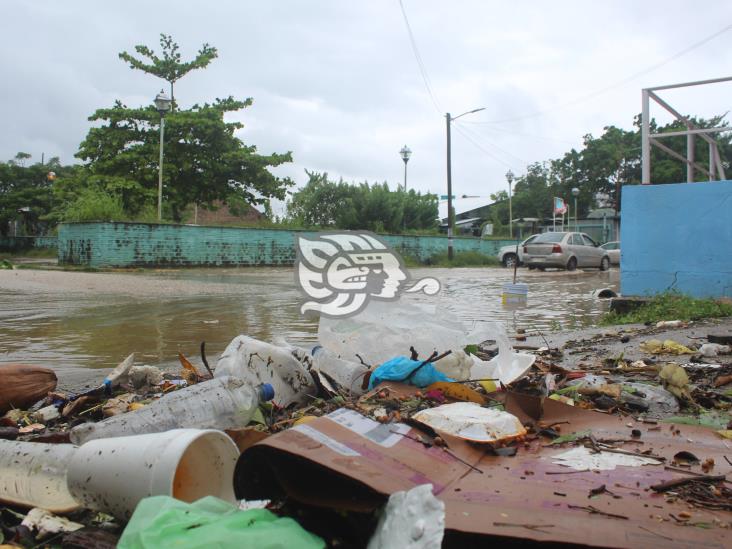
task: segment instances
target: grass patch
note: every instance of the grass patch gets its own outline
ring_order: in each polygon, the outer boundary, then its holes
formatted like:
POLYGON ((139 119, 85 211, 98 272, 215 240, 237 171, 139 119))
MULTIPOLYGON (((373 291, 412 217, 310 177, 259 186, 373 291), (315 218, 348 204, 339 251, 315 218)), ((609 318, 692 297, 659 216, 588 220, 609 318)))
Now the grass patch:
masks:
POLYGON ((626 314, 618 314, 610 311, 601 318, 600 325, 606 325, 644 323, 653 323, 663 320, 680 320, 687 321, 708 318, 732 317, 732 305, 712 299, 699 299, 676 293, 664 293, 656 296, 647 303, 637 309, 626 314))
POLYGON ((467 252, 456 252, 452 261, 448 260, 447 252, 433 255, 425 260, 421 260, 413 256, 403 255, 404 261, 407 267, 411 268, 418 267, 477 267, 481 266, 486 267, 498 267, 502 265, 496 257, 482 254, 478 252, 469 251, 467 252))

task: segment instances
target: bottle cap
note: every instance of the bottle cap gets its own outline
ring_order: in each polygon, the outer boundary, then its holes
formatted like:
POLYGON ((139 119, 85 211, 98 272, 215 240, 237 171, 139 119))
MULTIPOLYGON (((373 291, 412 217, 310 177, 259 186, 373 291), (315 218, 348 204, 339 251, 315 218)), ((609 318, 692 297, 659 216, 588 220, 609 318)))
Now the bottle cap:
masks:
POLYGON ((275 395, 274 387, 269 383, 265 383, 260 386, 260 391, 261 397, 263 402, 269 401, 273 399, 275 395))

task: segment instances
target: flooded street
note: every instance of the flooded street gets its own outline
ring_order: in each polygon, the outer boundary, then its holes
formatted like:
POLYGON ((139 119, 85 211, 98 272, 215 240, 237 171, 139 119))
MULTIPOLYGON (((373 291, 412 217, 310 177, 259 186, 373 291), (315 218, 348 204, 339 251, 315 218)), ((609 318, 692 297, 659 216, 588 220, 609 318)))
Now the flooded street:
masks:
MULTIPOLYGON (((295 286, 292 268, 240 268, 236 269, 199 269, 114 273, 93 273, 29 270, 0 271, 0 363, 16 362, 49 366, 63 372, 99 370, 114 366, 132 351, 137 352, 137 361, 164 367, 177 364, 177 353, 181 352, 199 362, 199 344, 206 340, 209 362, 214 365, 218 355, 235 335, 245 333, 264 341, 281 336, 294 343, 312 344, 316 340, 317 321, 303 319, 299 313, 300 296, 295 286)), ((519 269, 518 280, 529 285, 528 308, 514 312, 503 310, 501 303, 502 284, 511 281, 512 271, 498 268, 458 268, 452 269, 411 269, 413 279, 429 276, 439 278, 443 287, 439 306, 458 314, 469 326, 478 321, 499 320, 511 331, 516 327, 549 331, 591 324, 609 305, 592 297, 593 290, 609 286, 618 292, 619 271, 599 272, 537 272, 519 269)))

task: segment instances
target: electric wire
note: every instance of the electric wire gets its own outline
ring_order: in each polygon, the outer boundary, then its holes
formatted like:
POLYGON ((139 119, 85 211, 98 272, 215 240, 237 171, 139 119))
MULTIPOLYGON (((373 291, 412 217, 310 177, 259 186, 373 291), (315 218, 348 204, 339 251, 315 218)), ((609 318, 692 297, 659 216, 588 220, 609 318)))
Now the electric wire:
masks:
POLYGON ((412 50, 418 65, 418 67, 429 96, 435 108, 440 115, 443 111, 440 106, 435 97, 431 87, 430 80, 420 54, 407 16, 402 0, 398 0, 403 17, 403 19, 406 27, 412 50))
POLYGON ((488 141, 482 136, 476 132, 469 128, 465 127, 460 127, 463 126, 459 123, 456 123, 453 127, 457 129, 458 128, 463 131, 470 135, 474 140, 484 143, 523 164, 528 164, 528 162, 505 149, 493 143, 488 141))
MULTIPOLYGON (((516 135, 518 136, 532 138, 541 141, 575 145, 575 142, 563 139, 554 138, 541 135, 519 132, 512 130, 508 130, 501 127, 496 127, 494 128, 484 128, 485 130, 503 134, 516 135)), ((464 121, 463 124, 478 124, 487 125, 483 123, 471 121, 464 121)))
POLYGON ((551 108, 524 115, 496 120, 480 122, 473 122, 473 124, 494 124, 510 122, 543 116, 552 112, 566 108, 586 101, 625 85, 638 78, 656 70, 662 67, 684 55, 704 45, 724 33, 732 29, 731 23, 720 30, 687 47, 671 56, 659 62, 633 74, 613 84, 580 97, 568 102, 559 104, 551 108))
POLYGON ((469 142, 478 149, 491 158, 509 168, 514 168, 514 166, 500 158, 485 148, 468 134, 464 130, 464 129, 456 125, 452 127, 469 142))

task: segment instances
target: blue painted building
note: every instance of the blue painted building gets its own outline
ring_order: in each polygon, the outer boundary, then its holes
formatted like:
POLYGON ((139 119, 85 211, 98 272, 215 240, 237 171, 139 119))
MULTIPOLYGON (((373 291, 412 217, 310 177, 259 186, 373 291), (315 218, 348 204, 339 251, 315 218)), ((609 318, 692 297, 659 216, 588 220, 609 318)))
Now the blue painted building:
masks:
POLYGON ((621 262, 621 291, 624 296, 649 295, 674 290, 697 297, 732 297, 732 180, 698 183, 624 186, 622 191, 621 262))

